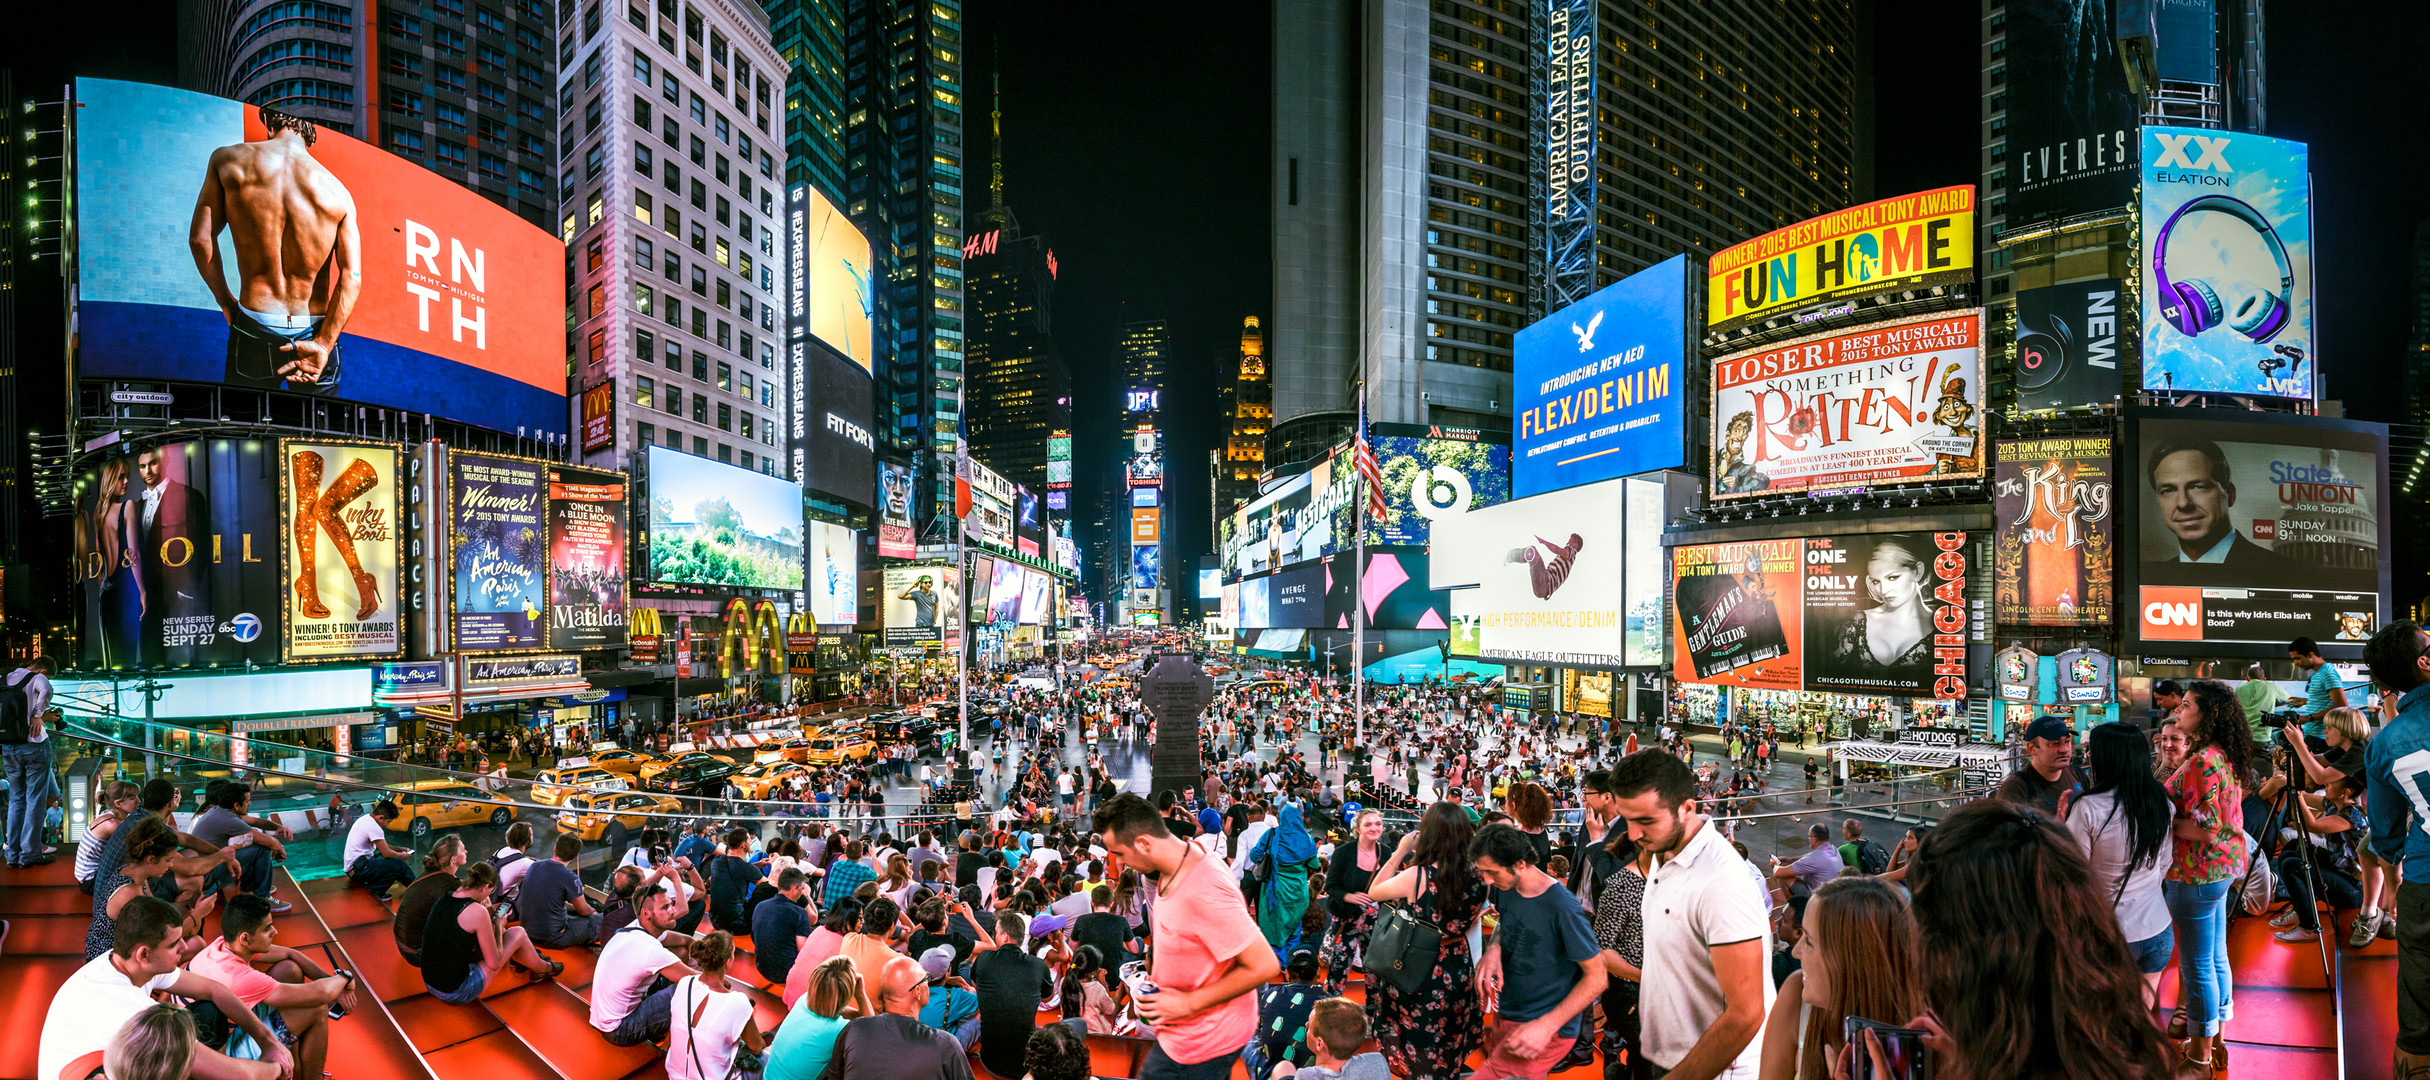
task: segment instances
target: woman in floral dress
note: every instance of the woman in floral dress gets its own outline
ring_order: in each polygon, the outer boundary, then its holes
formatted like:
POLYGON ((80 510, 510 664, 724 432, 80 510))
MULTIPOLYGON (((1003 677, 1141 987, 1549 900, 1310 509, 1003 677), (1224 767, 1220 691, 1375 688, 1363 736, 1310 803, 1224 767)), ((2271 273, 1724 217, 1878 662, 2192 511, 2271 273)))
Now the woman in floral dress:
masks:
POLYGON ((2222 1028, 2233 1007, 2233 979, 2226 948, 2227 902, 2233 881, 2246 870, 2253 846, 2243 827, 2242 800, 2263 755, 2253 740, 2240 703, 2225 685, 2215 680, 2194 681, 2174 715, 2174 727, 2188 739, 2188 755, 2164 783, 2177 810, 2172 825, 2174 856, 2162 888, 2176 934, 2182 992, 2182 1021, 2172 1018, 2169 1035, 2187 1039, 2179 1071, 2225 1070, 2227 1048, 2222 1028))
POLYGON ((1410 900, 1416 916, 1442 929, 1442 950, 1431 975, 1417 991, 1403 994, 1381 980, 1369 981, 1369 1012, 1392 1074, 1402 1080, 1452 1080, 1466 1070, 1465 1059, 1483 1045, 1484 1013, 1473 984, 1473 960, 1467 937, 1487 901, 1487 888, 1473 872, 1465 851, 1474 831, 1466 811, 1452 802, 1437 802, 1427 810, 1417 831, 1403 839, 1391 860, 1376 875, 1384 880, 1367 891, 1377 901, 1410 900))

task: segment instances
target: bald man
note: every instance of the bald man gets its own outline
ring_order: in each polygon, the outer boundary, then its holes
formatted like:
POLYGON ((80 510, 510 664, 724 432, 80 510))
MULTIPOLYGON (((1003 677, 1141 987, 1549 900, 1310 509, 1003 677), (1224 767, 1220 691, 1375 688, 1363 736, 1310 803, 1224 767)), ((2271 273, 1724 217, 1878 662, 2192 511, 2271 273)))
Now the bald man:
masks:
POLYGON ((851 1020, 836 1040, 825 1080, 974 1080, 966 1055, 954 1037, 922 1023, 917 1017, 930 996, 926 974, 917 961, 898 954, 886 961, 870 984, 880 1014, 851 1020))
POLYGON ((210 156, 190 225, 189 245, 198 270, 230 325, 224 379, 228 384, 324 395, 334 393, 340 378, 339 337, 360 294, 361 247, 355 205, 347 188, 309 153, 318 133, 311 122, 268 108, 258 110, 268 138, 221 147, 210 156), (230 234, 239 282, 231 290, 217 237, 224 228, 230 234))

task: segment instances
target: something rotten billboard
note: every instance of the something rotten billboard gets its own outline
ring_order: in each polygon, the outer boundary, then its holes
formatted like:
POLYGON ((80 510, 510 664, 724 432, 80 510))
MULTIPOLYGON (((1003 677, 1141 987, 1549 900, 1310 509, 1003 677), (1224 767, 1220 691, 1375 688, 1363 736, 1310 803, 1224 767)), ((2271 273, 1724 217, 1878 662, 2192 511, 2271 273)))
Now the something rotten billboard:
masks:
POLYGON ((1707 330, 1719 332, 1774 318, 1836 314, 1856 299, 1895 290, 1964 284, 1973 281, 1975 238, 1974 187, 1961 185, 1879 200, 1827 214, 1756 237, 1715 253, 1707 266, 1707 330))
POLYGON ((132 457, 112 456, 82 474, 75 497, 74 554, 85 613, 77 665, 85 670, 279 664, 283 614, 280 545, 281 465, 276 444, 265 440, 192 439, 145 448, 132 457))
POLYGON ((472 190, 335 131, 285 119, 273 132, 256 106, 167 87, 82 78, 75 85, 76 365, 81 376, 197 382, 290 392, 428 413, 498 430, 562 431, 566 423, 565 358, 558 338, 518 330, 564 321, 563 242, 472 190), (215 239, 198 258, 188 240, 198 229, 215 239))
POLYGON ((454 564, 452 624, 456 651, 488 651, 537 648, 542 644, 545 543, 543 494, 545 462, 457 451, 448 455, 454 564))
POLYGON ((390 656, 402 652, 399 609, 398 448, 393 445, 284 440, 280 448, 287 467, 282 473, 286 570, 287 659, 291 661, 390 656))
POLYGON ((552 466, 548 471, 549 588, 550 592, 549 646, 555 650, 611 647, 625 642, 627 617, 626 478, 621 474, 552 466))
POLYGON ((2012 440, 1996 443, 1993 482, 1996 523, 1993 556, 1996 616, 2001 624, 2047 626, 2107 626, 2114 597, 2113 515, 2114 439, 2102 435, 2012 440))
POLYGON ((1956 315, 1912 319, 1721 358, 1713 367, 1713 495, 1722 499, 1781 492, 1980 477, 1984 426, 1979 310, 1956 315))
POLYGON ((2147 389, 2311 399, 2315 390, 2310 179, 2306 144, 2245 133, 2151 127, 2143 129, 2142 268, 2143 385, 2147 389))

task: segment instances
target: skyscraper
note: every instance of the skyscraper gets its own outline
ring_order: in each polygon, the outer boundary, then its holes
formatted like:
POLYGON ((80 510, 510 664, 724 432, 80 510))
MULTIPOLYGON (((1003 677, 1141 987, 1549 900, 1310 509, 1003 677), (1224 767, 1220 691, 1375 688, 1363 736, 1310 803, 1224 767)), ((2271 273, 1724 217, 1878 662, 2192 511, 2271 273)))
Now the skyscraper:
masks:
MULTIPOLYGON (((601 5, 552 4, 536 0, 437 0, 385 8, 317 0, 179 0, 178 82, 185 88, 273 108, 368 142, 457 181, 543 227, 558 231, 557 149, 597 128, 599 119, 557 114, 556 85, 561 66, 572 63, 578 43, 597 34, 607 17, 601 5)), ((672 20, 675 0, 658 4, 672 20)), ((647 0, 637 0, 627 13, 641 12, 647 0)))
POLYGON ((1568 231, 1568 287, 1579 295, 1683 251, 1704 253, 1849 202, 1866 190, 1853 7, 1846 1, 1743 9, 1725 19, 1700 11, 1643 11, 1615 0, 1565 2, 1561 37, 1538 6, 1478 0, 1337 0, 1277 7, 1272 194, 1276 278, 1271 339, 1273 412, 1265 463, 1281 472, 1313 459, 1346 435, 1363 384, 1370 420, 1509 429, 1513 334, 1555 305, 1548 161, 1531 157, 1557 123, 1563 147, 1591 165, 1559 170, 1583 227, 1568 231), (1552 58, 1542 39, 1560 44, 1565 72, 1592 72, 1591 84, 1550 87, 1552 58), (1590 101, 1586 126, 1572 127, 1547 102, 1590 101), (1585 67, 1568 63, 1565 41, 1605 42, 1585 67))
POLYGON ((1172 340, 1169 326, 1164 319, 1126 321, 1119 332, 1116 349, 1124 400, 1123 409, 1128 416, 1126 424, 1159 422, 1161 410, 1161 393, 1166 384, 1171 360, 1172 340), (1136 396, 1143 393, 1153 395, 1145 398, 1136 396))
POLYGON ((620 18, 568 24, 570 65, 559 92, 575 143, 563 208, 568 247, 575 407, 586 412, 613 405, 612 438, 578 448, 585 463, 609 467, 633 466, 642 446, 656 444, 774 475, 788 474, 790 373, 780 353, 779 277, 785 262, 777 241, 782 123, 775 92, 784 72, 759 8, 748 0, 710 6, 666 2, 626 8, 620 18))
POLYGON ((1052 335, 1052 294, 1058 265, 1041 237, 1025 234, 1003 195, 1002 123, 999 93, 991 103, 989 205, 975 216, 971 235, 963 250, 970 313, 967 356, 968 440, 972 453, 1004 475, 1034 491, 1045 490, 1048 436, 1072 426, 1070 374, 1052 335))
POLYGON ((1265 361, 1263 332, 1257 316, 1244 319, 1229 395, 1228 436, 1216 484, 1216 511, 1227 514, 1237 503, 1255 496, 1264 467, 1265 439, 1272 412, 1272 388, 1265 361))

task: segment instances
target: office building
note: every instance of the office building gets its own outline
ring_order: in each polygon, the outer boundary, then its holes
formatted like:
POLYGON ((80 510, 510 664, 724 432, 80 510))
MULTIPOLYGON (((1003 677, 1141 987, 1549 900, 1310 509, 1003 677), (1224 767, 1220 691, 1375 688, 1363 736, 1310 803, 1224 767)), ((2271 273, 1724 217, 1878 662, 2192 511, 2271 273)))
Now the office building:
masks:
POLYGON ((1265 441, 1272 414, 1272 387, 1266 364, 1263 332, 1258 316, 1244 318, 1237 355, 1232 365, 1225 403, 1225 420, 1229 434, 1217 469, 1215 511, 1225 515, 1240 502, 1255 497, 1264 467, 1265 441))
POLYGON ((1115 353, 1123 392, 1124 430, 1138 423, 1158 423, 1161 412, 1161 394, 1166 387, 1172 356, 1172 337, 1167 321, 1160 319, 1126 321, 1118 333, 1115 353))
POLYGON ((609 468, 635 467, 641 446, 656 444, 773 475, 787 475, 792 377, 781 351, 780 277, 786 262, 778 242, 783 120, 776 94, 785 70, 768 37, 766 15, 750 0, 718 0, 708 5, 659 0, 623 9, 616 19, 569 24, 572 57, 558 92, 574 142, 562 209, 567 246, 574 409, 588 413, 613 399, 611 437, 577 446, 582 463, 609 468))
POLYGON ((570 109, 561 117, 555 93, 561 66, 570 63, 578 40, 596 32, 608 17, 602 6, 554 5, 536 0, 410 0, 377 7, 320 0, 178 0, 178 83, 184 88, 276 109, 375 145, 461 183, 546 229, 559 230, 558 153, 580 119, 570 109))
POLYGON ((1384 0, 1280 5, 1275 18, 1273 205, 1275 268, 1271 349, 1273 412, 1265 464, 1280 472, 1308 463, 1347 435, 1363 385, 1370 420, 1509 430, 1513 334, 1574 292, 1573 298, 1686 250, 1701 254, 1848 203, 1868 190, 1855 21, 1851 3, 1648 11, 1612 0, 1592 4, 1606 47, 1594 58, 1593 179, 1590 232, 1571 233, 1567 277, 1555 281, 1542 165, 1529 155, 1547 121, 1535 83, 1547 61, 1539 7, 1482 0, 1384 0))
POLYGON ((777 0, 767 5, 773 43, 788 65, 785 89, 785 171, 788 184, 811 183, 833 198, 845 190, 846 160, 844 156, 845 82, 844 36, 846 21, 844 0, 777 0))
POLYGON ((1052 251, 1040 236, 1025 234, 1003 195, 1001 104, 991 107, 990 193, 988 206, 974 215, 972 229, 963 250, 969 310, 966 362, 967 438, 971 453, 1010 479, 1035 491, 1046 490, 1048 437, 1072 427, 1070 374, 1054 340, 1052 321, 1053 290, 1058 267, 1052 251))

